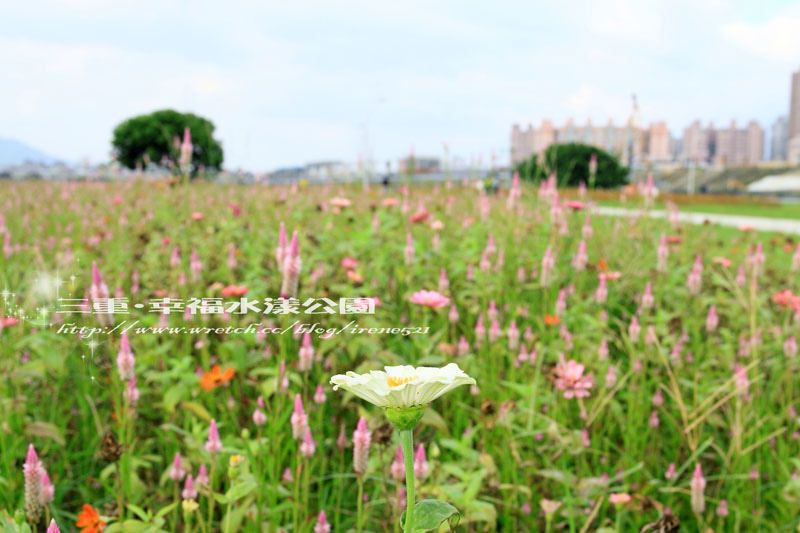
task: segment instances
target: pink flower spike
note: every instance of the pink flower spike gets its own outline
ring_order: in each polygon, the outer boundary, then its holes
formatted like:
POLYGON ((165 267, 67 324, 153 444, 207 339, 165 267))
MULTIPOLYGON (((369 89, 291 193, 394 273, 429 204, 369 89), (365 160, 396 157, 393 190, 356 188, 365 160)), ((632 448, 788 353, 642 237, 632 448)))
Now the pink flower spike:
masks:
POLYGON ((354 451, 353 454, 353 467, 356 474, 360 475, 366 472, 368 460, 369 448, 371 440, 371 434, 367 427, 366 419, 362 416, 357 423, 357 427, 353 434, 354 451))
POLYGON ((191 473, 189 473, 186 478, 184 486, 181 495, 183 499, 193 499, 197 497, 197 491, 195 487, 193 478, 191 473))
POLYGON ((211 419, 208 434, 208 438, 205 444, 206 450, 212 455, 219 452, 222 448, 222 444, 220 438, 215 420, 216 419, 211 419))
POLYGON ((176 452, 173 461, 169 476, 173 481, 178 482, 182 480, 185 474, 182 467, 182 460, 179 452, 176 452))
POLYGON ((316 523, 314 527, 313 533, 331 533, 331 525, 328 523, 325 511, 323 510, 318 514, 316 523))
POLYGON ((60 533, 60 530, 57 525, 55 519, 51 519, 50 523, 46 531, 46 533, 60 533))

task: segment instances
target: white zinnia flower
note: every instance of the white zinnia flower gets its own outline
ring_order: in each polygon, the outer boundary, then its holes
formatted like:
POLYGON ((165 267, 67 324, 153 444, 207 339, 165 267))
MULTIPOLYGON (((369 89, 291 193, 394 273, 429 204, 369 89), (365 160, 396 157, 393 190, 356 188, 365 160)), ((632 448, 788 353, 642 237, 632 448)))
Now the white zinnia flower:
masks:
POLYGON ((344 375, 336 375, 331 378, 334 390, 341 388, 350 392, 363 399, 383 408, 408 408, 426 405, 447 392, 461 385, 476 384, 475 379, 469 376, 453 362, 442 368, 405 366, 388 366, 382 371, 378 370, 363 374, 348 372, 344 375))

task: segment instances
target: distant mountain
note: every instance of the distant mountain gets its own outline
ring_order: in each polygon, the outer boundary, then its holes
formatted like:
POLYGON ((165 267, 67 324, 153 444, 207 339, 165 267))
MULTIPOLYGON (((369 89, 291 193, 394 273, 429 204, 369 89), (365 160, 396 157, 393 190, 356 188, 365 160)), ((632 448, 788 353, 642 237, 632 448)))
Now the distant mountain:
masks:
POLYGON ((7 166, 20 164, 26 162, 32 162, 50 164, 60 161, 59 159, 49 155, 35 148, 29 146, 19 141, 0 137, 0 166, 7 166))

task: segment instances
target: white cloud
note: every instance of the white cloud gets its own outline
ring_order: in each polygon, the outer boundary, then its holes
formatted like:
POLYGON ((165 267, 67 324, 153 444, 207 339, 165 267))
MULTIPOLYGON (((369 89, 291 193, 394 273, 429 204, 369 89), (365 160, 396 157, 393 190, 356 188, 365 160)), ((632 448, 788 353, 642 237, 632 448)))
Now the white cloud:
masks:
POLYGON ((727 40, 744 51, 754 55, 766 61, 794 65, 800 64, 800 15, 782 15, 761 23, 732 22, 722 26, 722 33, 727 40))

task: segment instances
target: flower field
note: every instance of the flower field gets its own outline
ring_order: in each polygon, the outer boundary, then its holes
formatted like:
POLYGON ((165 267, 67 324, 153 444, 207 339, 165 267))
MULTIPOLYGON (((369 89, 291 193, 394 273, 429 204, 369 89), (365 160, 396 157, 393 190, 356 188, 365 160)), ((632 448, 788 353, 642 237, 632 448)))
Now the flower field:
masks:
MULTIPOLYGON (((537 188, 516 183, 491 195, 460 183, 363 189, 361 185, 245 186, 134 181, 127 183, 0 183, 0 518, 0 531, 167 532, 388 532, 434 530, 528 532, 800 531, 800 392, 796 337, 800 332, 800 246, 792 237, 640 217, 625 219, 592 215, 592 202, 577 195, 564 199, 550 183, 537 188), (400 517, 413 510, 413 528, 400 517)), ((646 187, 625 205, 645 207, 652 199, 646 187)))

